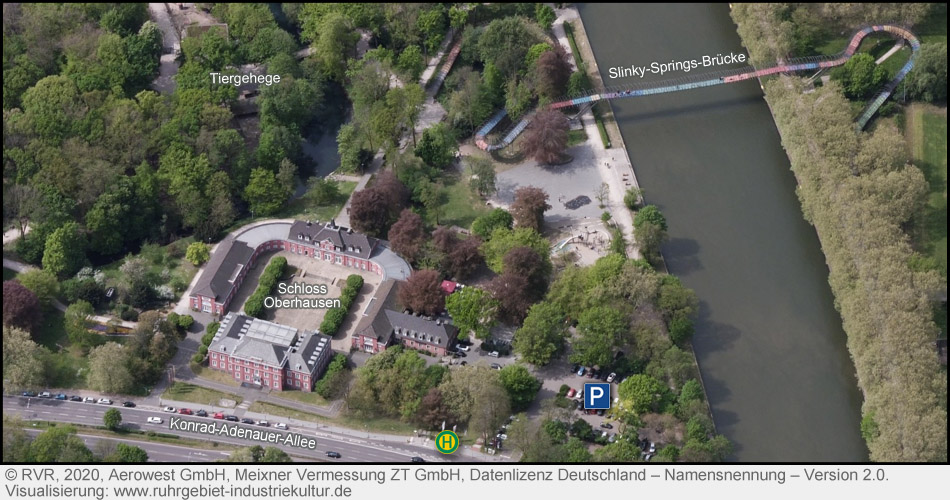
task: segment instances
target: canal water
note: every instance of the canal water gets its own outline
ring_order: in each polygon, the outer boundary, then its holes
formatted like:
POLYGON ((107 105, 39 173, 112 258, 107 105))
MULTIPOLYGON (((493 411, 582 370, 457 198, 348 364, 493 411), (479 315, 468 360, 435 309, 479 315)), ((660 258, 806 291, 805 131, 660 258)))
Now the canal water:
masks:
MULTIPOLYGON (((804 221, 795 192, 795 181, 758 81, 740 83, 669 94, 612 101, 612 105, 646 201, 658 205, 668 220, 670 241, 662 248, 670 270, 698 293, 701 303, 694 343, 717 428, 737 446, 733 459, 741 461, 867 461, 867 451, 859 432, 861 398, 828 282, 828 272, 815 230, 804 221)), ((607 85, 666 79, 687 74, 676 70, 665 75, 608 79, 610 66, 647 65, 744 52, 725 4, 578 4, 597 62, 607 85)), ((692 69, 690 73, 742 67, 744 64, 692 69)))

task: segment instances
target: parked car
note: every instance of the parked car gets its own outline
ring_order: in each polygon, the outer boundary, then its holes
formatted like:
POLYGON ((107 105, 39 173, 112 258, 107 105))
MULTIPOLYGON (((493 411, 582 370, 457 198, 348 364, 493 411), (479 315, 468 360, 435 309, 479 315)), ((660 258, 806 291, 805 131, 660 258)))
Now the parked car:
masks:
POLYGON ((609 434, 607 431, 602 431, 601 438, 607 438, 609 434))
POLYGON ((163 423, 163 419, 159 417, 152 416, 147 418, 147 422, 151 424, 161 424, 163 423))
POLYGON ((285 424, 281 422, 277 422, 279 423, 274 424, 274 427, 278 429, 282 429, 284 430, 288 429, 288 426, 285 424))
POLYGON ((217 412, 213 414, 213 418, 216 419, 224 419, 225 417, 225 415, 221 412, 217 412))
POLYGON ((572 398, 576 395, 577 391, 575 389, 571 388, 570 388, 566 395, 567 398, 572 398))
POLYGON ((113 404, 112 400, 107 398, 101 398, 96 402, 99 404, 109 405, 113 404))
POLYGON ((617 439, 616 434, 610 434, 608 438, 608 442, 610 443, 614 443, 616 440, 617 439))
POLYGON ((96 402, 95 398, 86 396, 88 397, 83 398, 83 402, 90 403, 94 403, 96 402))
POLYGON ((469 347, 473 345, 473 343, 469 340, 467 339, 457 340, 457 344, 460 345, 469 347))
POLYGON ((325 456, 332 458, 342 458, 342 456, 339 452, 333 451, 327 451, 325 456))
POLYGON ((239 421, 241 421, 241 423, 253 425, 257 423, 252 419, 248 418, 243 418, 239 421))
POLYGON ((422 463, 427 462, 421 457, 417 456, 413 456, 412 458, 411 456, 411 462, 416 463, 422 463))
POLYGON ((488 356, 498 358, 499 356, 499 352, 497 351, 492 351, 488 353, 488 356))
POLYGON ((575 363, 572 368, 571 373, 576 373, 580 369, 580 365, 575 363))
POLYGON ((188 415, 193 415, 194 412, 190 409, 186 408, 180 408, 178 412, 179 414, 188 415))
POLYGON ((653 442, 651 442, 649 446, 649 453, 651 453, 651 454, 656 452, 656 444, 653 442))
POLYGON ((462 358, 467 357, 467 355, 466 353, 461 351, 456 351, 458 352, 453 352, 453 356, 455 357, 462 358))
POLYGON ((601 409, 597 409, 596 412, 597 416, 602 416, 605 414, 605 410, 601 409))
POLYGON ((239 421, 239 419, 237 416, 231 415, 226 415, 225 418, 225 420, 235 422, 239 421))
POLYGON ((43 398, 52 398, 52 396, 50 392, 46 391, 39 393, 38 397, 43 398))
POLYGON ((649 461, 653 458, 654 454, 650 453, 649 453, 644 457, 644 461, 649 461))
POLYGON ((600 425, 601 428, 610 429, 614 428, 613 427, 610 423, 604 422, 603 421, 600 425))
POLYGON ((609 374, 605 371, 601 371, 598 377, 599 380, 603 381, 607 381, 609 374))
POLYGON ((23 391, 22 396, 27 397, 37 397, 37 393, 36 393, 32 391, 23 391))
POLYGON ((171 406, 167 406, 163 408, 163 411, 167 413, 175 413, 177 409, 171 406))
POLYGON ((74 395, 69 398, 70 401, 79 402, 83 401, 83 399, 82 397, 77 395, 74 395))
POLYGON ((609 374, 606 380, 608 383, 612 383, 615 379, 616 377, 616 373, 613 373, 613 372, 609 374))
POLYGON ((459 344, 455 347, 459 351, 467 352, 470 350, 470 346, 466 345, 459 344))
POLYGON ((587 367, 582 366, 577 370, 576 374, 579 376, 583 376, 585 374, 586 368, 587 367))
POLYGON ((493 369, 497 370, 501 370, 502 368, 500 364, 496 363, 493 363, 489 366, 493 369))
POLYGON ((128 408, 132 408, 136 407, 136 404, 134 402, 130 401, 126 401, 124 402, 123 402, 122 406, 128 408))
POLYGON ((206 417, 209 415, 208 414, 205 410, 201 409, 200 409, 195 412, 196 417, 197 416, 202 417, 206 417))
POLYGON ((270 425, 270 424, 268 421, 264 420, 258 422, 257 421, 257 425, 265 427, 269 427, 270 425))
POLYGON ((67 397, 65 394, 59 393, 61 394, 57 394, 54 398, 56 400, 64 401, 68 398, 67 397))

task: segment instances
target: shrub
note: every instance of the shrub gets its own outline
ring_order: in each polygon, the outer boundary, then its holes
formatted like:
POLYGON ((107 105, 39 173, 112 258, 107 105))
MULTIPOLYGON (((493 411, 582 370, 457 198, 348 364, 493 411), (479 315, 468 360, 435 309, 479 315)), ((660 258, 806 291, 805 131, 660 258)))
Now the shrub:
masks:
POLYGON ((197 353, 193 356, 192 361, 195 363, 199 364, 203 362, 204 358, 204 357, 201 353, 197 353))
POLYGON ((568 392, 570 388, 567 384, 562 384, 559 389, 558 393, 558 397, 565 397, 568 392))
POLYGON ((245 303, 244 310, 247 315, 260 318, 264 311, 264 299, 272 292, 278 281, 285 271, 287 266, 287 259, 281 256, 272 259, 260 277, 258 287, 245 303))
POLYGON ((355 274, 350 274, 346 280, 346 283, 340 295, 341 306, 328 310, 320 327, 321 332, 331 336, 335 334, 342 324, 350 307, 355 300, 364 282, 363 278, 359 275, 355 274))
POLYGON ((201 345, 198 350, 198 354, 199 354, 203 357, 207 355, 208 351, 208 347, 204 345, 201 345))
POLYGON ((188 330, 194 323, 194 318, 190 315, 186 314, 184 315, 179 315, 178 318, 178 323, 177 323, 180 328, 184 330, 188 330))

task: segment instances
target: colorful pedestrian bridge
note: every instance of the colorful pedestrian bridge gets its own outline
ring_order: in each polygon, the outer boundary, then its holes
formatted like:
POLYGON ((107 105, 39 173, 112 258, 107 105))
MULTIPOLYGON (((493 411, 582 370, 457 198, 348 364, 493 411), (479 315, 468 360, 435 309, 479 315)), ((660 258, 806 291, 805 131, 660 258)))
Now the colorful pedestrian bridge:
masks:
MULTIPOLYGON (((558 109, 576 107, 583 109, 603 100, 638 97, 689 90, 726 84, 782 73, 817 70, 843 65, 853 56, 864 38, 874 32, 888 32, 905 40, 911 45, 912 55, 893 80, 889 82, 871 102, 856 121, 856 129, 863 129, 871 118, 894 91, 898 85, 913 68, 916 56, 920 47, 920 42, 914 34, 905 28, 891 25, 872 25, 864 28, 855 33, 846 49, 837 55, 796 58, 762 69, 748 67, 683 77, 677 79, 647 83, 636 83, 620 87, 611 87, 603 91, 550 104, 547 109, 558 109)), ((500 138, 489 142, 488 135, 506 118, 507 112, 503 109, 488 120, 476 133, 475 142, 479 148, 488 151, 499 150, 511 144, 530 123, 533 113, 527 115, 510 127, 500 138)))

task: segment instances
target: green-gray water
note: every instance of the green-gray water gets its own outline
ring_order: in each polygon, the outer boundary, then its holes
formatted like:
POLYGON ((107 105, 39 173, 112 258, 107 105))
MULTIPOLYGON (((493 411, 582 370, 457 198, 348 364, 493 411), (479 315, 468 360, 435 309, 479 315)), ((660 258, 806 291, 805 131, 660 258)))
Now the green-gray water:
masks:
MULTIPOLYGON (((616 100, 611 103, 647 202, 658 205, 668 220, 670 240, 663 249, 670 270, 698 293, 702 303, 694 343, 717 426, 736 446, 735 459, 743 461, 867 461, 867 451, 859 432, 861 398, 828 282, 828 272, 815 230, 804 221, 794 192, 795 181, 758 82, 754 81, 663 95, 616 100)), ((597 63, 607 86, 642 80, 638 77, 608 79, 609 67, 699 59, 706 55, 744 52, 725 4, 690 4, 640 5, 578 4, 597 63)), ((675 70, 661 77, 647 73, 642 82, 685 75, 675 70)), ((737 64, 692 70, 690 74, 744 66, 737 64)))

